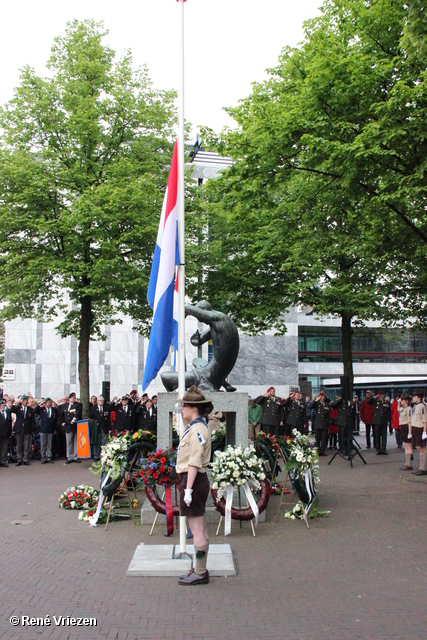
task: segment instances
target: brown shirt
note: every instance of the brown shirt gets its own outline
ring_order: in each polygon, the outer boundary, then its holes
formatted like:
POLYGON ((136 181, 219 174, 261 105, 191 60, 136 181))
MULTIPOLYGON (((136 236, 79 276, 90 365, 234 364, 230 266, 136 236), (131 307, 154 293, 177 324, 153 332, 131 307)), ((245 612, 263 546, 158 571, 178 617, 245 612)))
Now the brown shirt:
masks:
POLYGON ((211 433, 208 427, 204 421, 196 421, 185 434, 181 440, 179 445, 178 452, 176 469, 177 473, 181 473, 188 472, 188 467, 191 466, 197 467, 199 472, 205 473, 210 460, 211 452, 211 433))

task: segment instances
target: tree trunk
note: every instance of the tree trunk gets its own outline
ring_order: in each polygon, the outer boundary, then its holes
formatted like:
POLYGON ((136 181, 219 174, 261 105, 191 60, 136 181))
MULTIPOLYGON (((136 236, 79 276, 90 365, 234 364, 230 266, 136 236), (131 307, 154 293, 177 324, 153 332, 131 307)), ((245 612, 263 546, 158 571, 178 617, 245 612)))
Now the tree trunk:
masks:
POLYGON ((353 372, 352 349, 352 330, 351 323, 353 315, 342 311, 341 316, 342 322, 341 326, 342 332, 342 351, 343 371, 344 375, 349 377, 350 385, 350 399, 353 399, 353 372))
POLYGON ((85 296, 81 301, 80 329, 79 340, 79 362, 78 369, 80 389, 80 399, 83 405, 83 416, 87 417, 89 414, 89 396, 90 392, 89 377, 89 348, 91 331, 93 322, 92 301, 91 296, 85 296))

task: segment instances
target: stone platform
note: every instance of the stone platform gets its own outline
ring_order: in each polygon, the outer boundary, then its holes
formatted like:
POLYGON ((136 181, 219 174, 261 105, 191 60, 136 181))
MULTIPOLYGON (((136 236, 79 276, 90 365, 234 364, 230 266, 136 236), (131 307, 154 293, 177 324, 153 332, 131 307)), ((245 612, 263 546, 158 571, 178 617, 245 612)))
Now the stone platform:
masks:
MULTIPOLYGON (((137 547, 126 573, 127 576, 140 577, 168 577, 179 576, 188 572, 192 567, 192 557, 176 558, 179 553, 179 545, 146 545, 142 542, 137 547)), ((211 577, 229 577, 237 575, 233 554, 229 544, 210 544, 208 556, 207 567, 211 577)), ((187 545, 186 552, 189 556, 194 556, 194 545, 187 545)))

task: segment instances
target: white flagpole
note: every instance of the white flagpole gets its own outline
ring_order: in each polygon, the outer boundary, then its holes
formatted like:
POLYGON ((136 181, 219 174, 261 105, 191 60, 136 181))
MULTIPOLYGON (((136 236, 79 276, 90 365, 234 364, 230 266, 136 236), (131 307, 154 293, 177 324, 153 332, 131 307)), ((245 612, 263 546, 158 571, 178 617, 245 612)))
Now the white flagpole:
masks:
MULTIPOLYGON (((178 267, 178 290, 179 310, 178 333, 178 397, 182 398, 185 392, 185 218, 184 179, 184 90, 184 0, 179 0, 180 10, 180 20, 181 24, 180 33, 180 53, 179 57, 180 63, 180 79, 178 95, 179 109, 178 163, 178 197, 179 201, 178 212, 178 223, 179 243, 180 263, 178 267)), ((180 554, 186 553, 186 520, 185 516, 180 516, 180 554)), ((183 433, 183 427, 182 416, 178 421, 181 437, 183 433)))

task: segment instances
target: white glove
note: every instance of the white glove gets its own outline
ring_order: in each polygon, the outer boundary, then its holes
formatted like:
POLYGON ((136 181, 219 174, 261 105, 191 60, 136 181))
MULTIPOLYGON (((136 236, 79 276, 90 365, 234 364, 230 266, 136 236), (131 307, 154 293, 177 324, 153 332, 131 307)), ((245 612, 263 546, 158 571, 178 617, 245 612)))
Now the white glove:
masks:
POLYGON ((407 438, 410 439, 412 438, 412 433, 408 433, 408 434, 407 438))
POLYGON ((184 497, 184 501, 188 507, 189 507, 192 501, 192 496, 193 490, 191 489, 186 488, 185 490, 184 497))
POLYGON ((424 430, 422 434, 422 438, 423 440, 427 439, 427 434, 424 430))

